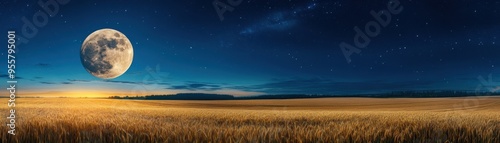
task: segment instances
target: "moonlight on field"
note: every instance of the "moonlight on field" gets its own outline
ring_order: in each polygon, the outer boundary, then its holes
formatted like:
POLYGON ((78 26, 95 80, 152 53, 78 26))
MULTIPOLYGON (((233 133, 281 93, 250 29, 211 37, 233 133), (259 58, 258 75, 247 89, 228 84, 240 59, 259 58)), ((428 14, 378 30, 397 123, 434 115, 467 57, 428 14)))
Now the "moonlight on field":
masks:
POLYGON ((87 71, 94 76, 103 79, 112 79, 117 77, 121 75, 126 72, 132 63, 133 59, 133 48, 131 43, 127 37, 122 33, 116 30, 112 29, 100 29, 90 34, 85 40, 82 45, 80 53, 80 57, 82 64, 87 71))

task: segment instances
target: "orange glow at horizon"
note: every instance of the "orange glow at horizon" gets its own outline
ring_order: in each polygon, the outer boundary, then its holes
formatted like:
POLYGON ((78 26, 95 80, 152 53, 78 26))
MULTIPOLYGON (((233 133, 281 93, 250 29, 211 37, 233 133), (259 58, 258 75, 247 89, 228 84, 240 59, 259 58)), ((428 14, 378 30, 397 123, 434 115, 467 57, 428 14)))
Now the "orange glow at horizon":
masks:
POLYGON ((164 92, 159 93, 155 92, 145 93, 141 94, 137 94, 132 92, 114 91, 110 90, 106 91, 98 91, 80 90, 82 91, 76 90, 73 90, 69 91, 48 91, 44 92, 30 91, 25 91, 21 93, 18 94, 19 97, 99 97, 120 96, 140 96, 156 94, 174 94, 176 93, 164 92))
POLYGON ((253 92, 249 92, 234 90, 225 90, 205 92, 201 91, 196 92, 194 91, 189 91, 177 90, 173 91, 169 90, 157 91, 148 91, 136 92, 116 90, 71 90, 67 90, 55 91, 49 91, 31 90, 27 91, 25 90, 17 94, 18 97, 66 97, 70 98, 77 97, 75 98, 82 97, 89 97, 94 98, 114 96, 134 96, 157 95, 175 94, 180 93, 200 93, 221 94, 227 94, 235 96, 244 96, 262 94, 262 93, 253 92))

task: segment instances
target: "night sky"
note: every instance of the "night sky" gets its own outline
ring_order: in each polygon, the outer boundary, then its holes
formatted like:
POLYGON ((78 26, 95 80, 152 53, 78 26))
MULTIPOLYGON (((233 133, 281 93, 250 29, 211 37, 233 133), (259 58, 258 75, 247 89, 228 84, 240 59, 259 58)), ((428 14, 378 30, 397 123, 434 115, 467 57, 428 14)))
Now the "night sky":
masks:
MULTIPOLYGON (((225 0, 215 1, 218 6, 226 5, 232 8, 219 17, 213 0, 193 1, 155 1, 151 0, 127 2, 117 1, 73 0, 59 7, 59 11, 42 27, 37 27, 38 32, 25 43, 18 42, 17 60, 18 92, 19 96, 95 96, 163 94, 193 92, 241 95, 282 94, 296 93, 305 94, 342 94, 379 93, 408 90, 486 90, 477 86, 496 86, 496 79, 500 77, 500 2, 493 0, 399 0, 399 14, 391 14, 391 20, 383 27, 370 13, 388 9, 389 0, 375 1, 366 0, 244 1, 233 6, 225 0), (120 77, 110 80, 103 80, 90 75, 82 66, 79 55, 82 42, 92 32, 103 28, 114 28, 126 35, 134 46, 134 60, 128 71, 120 77), (352 53, 348 61, 339 45, 344 42, 355 47, 356 27, 365 33, 365 25, 374 22, 380 26, 377 35, 369 38, 370 42, 357 53, 352 53), (482 77, 488 84, 484 84, 478 77, 482 77)), ((3 31, 16 30, 17 36, 22 36, 23 16, 30 21, 38 11, 46 12, 34 1, 9 0, 0 2, 2 9, 0 13, 3 31)), ((3 68, 0 73, 5 79, 7 69, 3 68)), ((7 49, 2 47, 1 56, 6 56, 7 49)), ((0 67, 6 67, 6 61, 0 63, 0 67)))

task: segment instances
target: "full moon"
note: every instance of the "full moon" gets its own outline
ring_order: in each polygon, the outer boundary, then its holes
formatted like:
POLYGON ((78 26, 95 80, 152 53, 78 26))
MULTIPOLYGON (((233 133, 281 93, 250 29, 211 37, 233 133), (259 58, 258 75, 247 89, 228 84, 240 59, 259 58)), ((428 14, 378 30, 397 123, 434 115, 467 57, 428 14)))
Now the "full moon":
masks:
POLYGON ((132 63, 133 59, 133 48, 131 43, 127 37, 122 33, 116 30, 112 29, 100 29, 90 34, 85 40, 82 45, 80 53, 80 57, 82 64, 86 70, 88 72, 94 76, 103 79, 112 79, 117 77, 125 73, 128 69, 132 63))

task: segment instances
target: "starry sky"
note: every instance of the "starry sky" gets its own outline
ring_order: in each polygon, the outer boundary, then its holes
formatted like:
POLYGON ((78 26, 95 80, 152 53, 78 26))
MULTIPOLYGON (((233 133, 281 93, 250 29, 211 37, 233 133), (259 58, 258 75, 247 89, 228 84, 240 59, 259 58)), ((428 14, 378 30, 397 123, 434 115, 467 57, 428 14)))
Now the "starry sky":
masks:
MULTIPOLYGON (((248 95, 297 93, 302 94, 352 94, 379 93, 408 90, 485 90, 477 86, 496 86, 495 78, 500 77, 500 14, 500 2, 493 0, 417 0, 383 1, 356 0, 242 1, 238 3, 222 0, 184 1, 146 0, 142 1, 121 1, 73 0, 58 4, 58 11, 48 16, 46 24, 37 28, 36 35, 23 35, 24 16, 31 23, 35 14, 48 13, 35 1, 8 0, 1 2, 0 20, 3 31, 16 30, 17 37, 24 37, 24 41, 18 39, 17 58, 18 94, 26 96, 97 96, 165 94, 193 92, 229 94, 241 96, 248 95), (134 61, 126 73, 112 80, 103 80, 90 75, 82 66, 79 55, 82 42, 92 32, 103 28, 111 28, 120 31, 130 39, 134 49, 134 61), (369 43, 364 42, 364 47, 357 47, 355 43, 357 32, 356 27, 366 34, 366 25, 371 25, 369 43), (340 43, 346 43, 359 50, 347 59, 340 43), (370 12, 378 14, 390 14, 391 18, 383 27, 370 12), (388 13, 389 5, 401 7, 399 13, 388 13)), ((7 78, 6 69, 0 71, 1 78, 7 78)), ((6 56, 7 49, 2 47, 1 55, 6 56)), ((6 67, 7 62, 0 62, 0 67, 6 67)), ((43 2, 57 0, 39 0, 43 2)))

